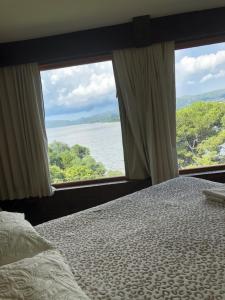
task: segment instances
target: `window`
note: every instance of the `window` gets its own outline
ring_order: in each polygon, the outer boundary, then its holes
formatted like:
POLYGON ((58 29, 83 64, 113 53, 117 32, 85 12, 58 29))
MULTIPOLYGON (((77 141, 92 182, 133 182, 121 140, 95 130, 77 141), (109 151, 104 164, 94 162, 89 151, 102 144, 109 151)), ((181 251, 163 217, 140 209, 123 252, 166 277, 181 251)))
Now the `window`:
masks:
POLYGON ((177 148, 179 168, 182 169, 220 165, 225 163, 225 43, 214 44, 186 49, 176 51, 176 72, 177 112, 177 148))
POLYGON ((118 104, 116 96, 116 91, 112 65, 112 61, 105 61, 96 63, 47 70, 41 72, 46 118, 46 126, 48 141, 49 160, 52 183, 58 183, 97 179, 99 178, 124 176, 124 164, 121 131, 118 104))

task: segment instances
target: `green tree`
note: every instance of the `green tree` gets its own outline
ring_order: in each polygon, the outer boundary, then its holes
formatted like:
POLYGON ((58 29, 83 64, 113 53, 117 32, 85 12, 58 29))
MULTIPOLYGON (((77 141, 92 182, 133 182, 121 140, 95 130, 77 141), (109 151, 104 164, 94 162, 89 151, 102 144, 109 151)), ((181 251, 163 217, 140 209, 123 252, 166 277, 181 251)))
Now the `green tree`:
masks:
POLYGON ((222 151, 222 146, 225 142, 225 103, 217 102, 200 102, 202 101, 194 103, 187 107, 177 110, 177 144, 178 162, 180 168, 189 167, 218 164, 225 162, 225 157, 222 151))
POLYGON ((109 170, 107 173, 107 177, 118 177, 123 176, 123 173, 121 171, 115 170, 109 170))
POLYGON ((74 153, 74 155, 80 158, 81 159, 86 158, 84 157, 90 156, 90 150, 86 147, 76 144, 77 145, 72 146, 70 149, 70 151, 74 153))
POLYGON ((65 176, 64 171, 57 166, 55 165, 50 165, 50 174, 52 182, 56 183, 60 183, 65 181, 65 176))
POLYGON ((52 182, 55 183, 74 181, 79 180, 94 179, 112 176, 110 172, 115 172, 113 173, 121 175, 119 171, 107 171, 103 164, 101 162, 97 162, 90 154, 90 150, 86 147, 77 144, 71 147, 66 144, 56 141, 52 142, 54 143, 49 144, 48 150, 49 154, 50 172, 52 182))
POLYGON ((51 166, 55 165, 62 169, 64 168, 64 164, 62 158, 62 154, 70 151, 70 149, 68 145, 60 142, 54 141, 53 143, 49 144, 48 149, 48 151, 50 163, 51 166))
POLYGON ((93 170, 92 170, 86 166, 73 166, 66 169, 65 172, 66 181, 84 180, 89 179, 93 179, 98 178, 98 175, 93 172, 93 170))

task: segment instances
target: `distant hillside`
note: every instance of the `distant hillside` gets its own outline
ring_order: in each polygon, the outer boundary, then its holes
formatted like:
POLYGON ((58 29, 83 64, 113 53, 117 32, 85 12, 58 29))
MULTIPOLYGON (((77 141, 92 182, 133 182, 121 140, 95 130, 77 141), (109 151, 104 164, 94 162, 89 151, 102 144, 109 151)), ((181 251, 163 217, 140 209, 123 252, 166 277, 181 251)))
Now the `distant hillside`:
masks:
POLYGON ((115 122, 119 121, 119 113, 115 112, 107 112, 105 113, 99 114, 92 116, 84 118, 81 118, 77 120, 46 120, 45 125, 46 123, 46 128, 52 128, 69 126, 73 125, 84 124, 97 123, 115 122))
MULTIPOLYGON (((47 120, 46 123, 46 127, 49 128, 62 127, 81 124, 100 123, 112 122, 116 122, 120 120, 119 115, 119 111, 117 110, 118 111, 113 111, 94 115, 89 117, 83 118, 81 118, 77 120, 47 120)), ((195 102, 202 101, 208 101, 225 102, 225 89, 220 89, 222 90, 217 90, 197 95, 193 95, 178 97, 176 103, 177 109, 179 109, 187 106, 190 105, 195 102)))
POLYGON ((225 89, 220 89, 222 90, 217 90, 202 94, 196 95, 189 95, 177 98, 177 102, 176 100, 177 105, 177 109, 179 109, 187 106, 190 105, 195 102, 200 101, 216 101, 216 102, 220 101, 225 102, 225 89))

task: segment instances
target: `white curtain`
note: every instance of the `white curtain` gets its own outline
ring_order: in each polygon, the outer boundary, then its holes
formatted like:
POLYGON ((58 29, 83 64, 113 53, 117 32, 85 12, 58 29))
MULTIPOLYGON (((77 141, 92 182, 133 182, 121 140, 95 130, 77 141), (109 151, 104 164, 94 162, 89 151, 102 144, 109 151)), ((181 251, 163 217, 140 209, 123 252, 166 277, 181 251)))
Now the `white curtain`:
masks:
POLYGON ((44 120, 44 112, 40 72, 37 64, 28 64, 24 65, 0 68, 0 200, 24 198, 38 196, 38 197, 51 195, 52 191, 49 172, 47 149, 47 141, 44 120))
POLYGON ((172 178, 178 176, 177 158, 176 151, 176 109, 175 86, 175 71, 174 48, 174 42, 168 42, 157 44, 145 48, 120 50, 113 53, 113 64, 119 102, 123 140, 126 176, 130 179, 142 179, 151 177, 153 185, 172 178))

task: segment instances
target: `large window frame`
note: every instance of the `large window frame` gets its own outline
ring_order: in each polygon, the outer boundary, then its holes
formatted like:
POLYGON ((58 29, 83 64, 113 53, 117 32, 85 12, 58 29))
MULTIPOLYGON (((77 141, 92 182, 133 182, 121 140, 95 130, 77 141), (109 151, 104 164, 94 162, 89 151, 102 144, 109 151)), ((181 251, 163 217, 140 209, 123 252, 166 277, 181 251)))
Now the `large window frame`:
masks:
MULTIPOLYGON (((68 60, 57 62, 50 63, 46 64, 39 64, 39 69, 40 71, 44 71, 68 67, 73 67, 87 64, 96 63, 107 61, 112 61, 112 54, 105 54, 107 55, 103 55, 96 57, 92 57, 73 60, 68 60)), ((118 176, 105 178, 86 180, 75 181, 58 183, 54 183, 51 185, 57 189, 83 186, 98 185, 102 185, 112 183, 120 183, 129 181, 126 176, 126 175, 122 176, 118 176)))
MULTIPOLYGON (((213 36, 209 38, 204 38, 196 40, 187 41, 181 42, 176 42, 175 45, 175 51, 194 47, 206 46, 208 45, 225 42, 225 35, 220 35, 222 36, 213 36)), ((208 166, 204 166, 195 168, 179 169, 179 174, 182 175, 194 175, 192 176, 198 175, 205 175, 207 180, 207 175, 211 175, 215 173, 220 173, 224 175, 225 168, 225 164, 220 164, 222 165, 208 166)))
MULTIPOLYGON (((112 60, 112 53, 108 53, 103 55, 92 57, 70 60, 66 59, 65 61, 55 62, 44 64, 39 64, 40 71, 43 71, 71 66, 75 66, 112 60)), ((75 187, 90 185, 97 185, 129 181, 126 176, 106 178, 89 180, 75 181, 64 183, 58 183, 52 185, 57 189, 75 187)), ((224 165, 206 166, 195 168, 180 169, 179 172, 180 175, 196 176, 203 176, 207 179, 208 175, 212 175, 216 173, 217 175, 221 173, 224 177, 225 169, 225 163, 224 165)), ((175 50, 179 50, 184 49, 201 46, 206 46, 212 44, 225 42, 225 35, 219 36, 194 40, 179 42, 175 42, 175 50)))

